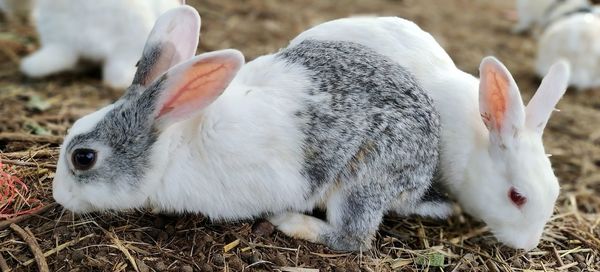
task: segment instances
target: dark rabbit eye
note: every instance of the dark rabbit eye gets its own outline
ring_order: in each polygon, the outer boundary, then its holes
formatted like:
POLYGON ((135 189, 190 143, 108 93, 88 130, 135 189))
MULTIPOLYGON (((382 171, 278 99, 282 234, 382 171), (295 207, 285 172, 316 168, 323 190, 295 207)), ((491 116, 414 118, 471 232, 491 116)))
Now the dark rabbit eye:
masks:
POLYGON ((518 207, 520 208, 521 207, 527 202, 527 198, 520 193, 513 187, 511 187, 509 191, 509 197, 514 204, 518 207))
POLYGON ((73 152, 72 157, 72 163, 75 169, 78 170, 87 170, 93 167, 96 161, 96 159, 97 155, 95 150, 89 149, 77 149, 73 152))

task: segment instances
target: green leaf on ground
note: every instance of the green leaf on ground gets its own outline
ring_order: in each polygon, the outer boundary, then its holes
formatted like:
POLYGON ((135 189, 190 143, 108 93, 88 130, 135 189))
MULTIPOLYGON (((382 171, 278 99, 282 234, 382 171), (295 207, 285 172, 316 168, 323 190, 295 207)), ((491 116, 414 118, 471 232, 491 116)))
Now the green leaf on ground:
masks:
POLYGON ((26 108, 30 110, 44 111, 50 108, 51 104, 46 100, 37 95, 33 95, 29 97, 29 100, 26 105, 26 108))
POLYGON ((419 256, 415 259, 415 263, 418 265, 422 266, 443 267, 444 265, 445 257, 443 254, 439 253, 431 253, 425 255, 419 256))
POLYGON ((32 122, 29 122, 25 123, 25 128, 31 132, 32 134, 39 135, 51 135, 50 131, 40 125, 36 122, 30 121, 32 122))

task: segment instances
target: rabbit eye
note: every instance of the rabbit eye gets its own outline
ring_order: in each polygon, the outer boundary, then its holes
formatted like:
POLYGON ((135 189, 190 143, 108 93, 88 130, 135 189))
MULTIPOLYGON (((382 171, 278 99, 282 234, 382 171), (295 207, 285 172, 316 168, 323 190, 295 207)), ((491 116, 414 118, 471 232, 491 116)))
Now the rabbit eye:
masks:
POLYGON ((509 197, 514 204, 518 207, 520 208, 521 207, 527 202, 527 198, 520 193, 513 187, 511 187, 509 191, 509 197))
POLYGON ((83 170, 87 170, 93 167, 96 161, 96 157, 97 157, 96 151, 91 149, 77 149, 73 152, 72 157, 72 163, 75 169, 83 171, 83 170))

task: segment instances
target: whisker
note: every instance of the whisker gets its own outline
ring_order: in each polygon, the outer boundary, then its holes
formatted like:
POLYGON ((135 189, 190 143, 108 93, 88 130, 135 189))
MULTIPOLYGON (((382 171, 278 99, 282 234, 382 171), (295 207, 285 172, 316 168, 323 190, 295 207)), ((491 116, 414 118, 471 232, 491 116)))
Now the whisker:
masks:
POLYGON ((62 218, 64 215, 66 211, 66 208, 62 207, 62 209, 58 218, 55 223, 53 230, 54 234, 56 231, 56 229, 59 223, 61 222, 62 218))

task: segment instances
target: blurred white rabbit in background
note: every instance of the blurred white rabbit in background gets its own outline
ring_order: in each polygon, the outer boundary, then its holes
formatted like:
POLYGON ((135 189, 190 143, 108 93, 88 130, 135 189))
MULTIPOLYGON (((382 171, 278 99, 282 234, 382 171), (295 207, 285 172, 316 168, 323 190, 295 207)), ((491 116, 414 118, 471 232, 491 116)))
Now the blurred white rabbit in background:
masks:
POLYGON ((125 88, 131 84, 136 69, 135 65, 141 56, 144 43, 158 16, 169 9, 180 5, 184 2, 180 0, 105 0, 101 1, 85 0, 37 0, 33 8, 33 16, 40 38, 41 47, 37 51, 23 59, 20 70, 29 77, 38 78, 47 76, 61 72, 75 69, 80 59, 88 60, 102 65, 103 81, 108 86, 119 89, 125 88))

